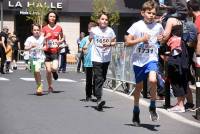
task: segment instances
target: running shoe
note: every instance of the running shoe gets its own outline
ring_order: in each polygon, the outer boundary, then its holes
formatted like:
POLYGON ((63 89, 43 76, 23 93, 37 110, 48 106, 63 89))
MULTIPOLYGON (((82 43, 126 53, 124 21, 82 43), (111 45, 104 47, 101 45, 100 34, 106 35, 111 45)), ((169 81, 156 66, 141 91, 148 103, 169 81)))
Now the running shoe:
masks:
POLYGON ((185 108, 183 107, 181 107, 177 105, 175 106, 166 110, 169 112, 180 113, 184 113, 185 112, 185 108))
POLYGON ((140 120, 139 116, 140 112, 133 112, 133 114, 132 121, 134 126, 139 127, 140 125, 140 120))
POLYGON ((150 117, 151 120, 155 122, 159 119, 159 115, 157 114, 156 109, 155 107, 149 107, 150 117))
POLYGON ((188 103, 188 102, 184 105, 185 109, 194 109, 194 104, 192 103, 188 103))
POLYGON ((103 110, 103 106, 104 106, 106 102, 101 100, 97 100, 97 109, 98 111, 102 111, 103 110))
POLYGON ((36 95, 41 96, 42 94, 43 89, 42 84, 38 85, 37 88, 36 95))
POLYGON ((53 87, 49 87, 48 89, 48 93, 53 93, 54 92, 53 87))
POLYGON ((54 80, 57 80, 58 79, 58 75, 57 72, 52 72, 54 80))

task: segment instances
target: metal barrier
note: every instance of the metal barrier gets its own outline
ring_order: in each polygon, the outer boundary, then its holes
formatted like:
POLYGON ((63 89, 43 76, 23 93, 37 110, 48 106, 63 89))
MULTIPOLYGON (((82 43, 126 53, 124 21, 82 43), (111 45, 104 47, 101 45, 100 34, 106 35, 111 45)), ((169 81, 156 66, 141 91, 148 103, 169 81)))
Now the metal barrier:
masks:
POLYGON ((23 61, 24 59, 24 50, 18 50, 17 60, 19 61, 23 61))
POLYGON ((135 80, 134 74, 132 69, 132 65, 131 58, 132 47, 126 47, 124 44, 124 42, 117 42, 116 46, 112 48, 112 59, 109 66, 108 71, 107 79, 104 85, 104 87, 113 89, 113 91, 114 91, 118 90, 120 86, 125 90, 123 91, 131 96, 134 90, 135 80))

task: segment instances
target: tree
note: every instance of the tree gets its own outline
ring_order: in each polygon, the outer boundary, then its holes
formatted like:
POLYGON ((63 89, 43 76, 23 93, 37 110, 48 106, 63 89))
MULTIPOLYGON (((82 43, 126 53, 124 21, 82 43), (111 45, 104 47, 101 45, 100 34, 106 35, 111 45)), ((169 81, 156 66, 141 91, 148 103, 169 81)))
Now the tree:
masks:
POLYGON ((110 15, 109 18, 110 26, 118 25, 119 23, 119 12, 120 11, 116 10, 115 3, 116 5, 116 0, 93 0, 93 4, 92 2, 93 8, 93 13, 91 17, 91 21, 92 20, 96 22, 100 13, 103 12, 105 12, 109 14, 110 15))
POLYGON ((39 25, 42 26, 44 22, 43 23, 44 19, 44 16, 48 13, 49 9, 49 8, 46 3, 47 2, 43 2, 43 0, 33 0, 29 3, 31 3, 29 7, 27 8, 29 13, 29 17, 28 15, 27 18, 29 20, 31 20, 35 23, 41 24, 39 25))

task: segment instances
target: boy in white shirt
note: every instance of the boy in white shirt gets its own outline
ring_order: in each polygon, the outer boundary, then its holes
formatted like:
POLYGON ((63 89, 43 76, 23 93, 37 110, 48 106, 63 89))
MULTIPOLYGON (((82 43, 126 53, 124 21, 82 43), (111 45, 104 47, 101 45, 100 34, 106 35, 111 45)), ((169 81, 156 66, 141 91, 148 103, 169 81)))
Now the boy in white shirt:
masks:
POLYGON ((127 36, 126 41, 127 46, 131 46, 133 47, 132 58, 133 67, 135 75, 136 83, 136 87, 134 93, 134 101, 133 116, 132 120, 135 126, 140 126, 140 122, 139 113, 140 115, 139 102, 140 94, 143 88, 143 81, 147 77, 148 77, 150 88, 151 99, 149 109, 150 113, 150 117, 152 121, 157 121, 158 119, 158 115, 156 111, 156 107, 155 100, 156 102, 157 81, 156 77, 158 70, 158 41, 162 38, 161 34, 163 33, 163 28, 161 24, 157 23, 156 24, 154 20, 156 15, 157 4, 153 1, 148 1, 143 4, 141 11, 141 15, 143 16, 143 20, 134 23, 128 30, 129 35, 127 36))

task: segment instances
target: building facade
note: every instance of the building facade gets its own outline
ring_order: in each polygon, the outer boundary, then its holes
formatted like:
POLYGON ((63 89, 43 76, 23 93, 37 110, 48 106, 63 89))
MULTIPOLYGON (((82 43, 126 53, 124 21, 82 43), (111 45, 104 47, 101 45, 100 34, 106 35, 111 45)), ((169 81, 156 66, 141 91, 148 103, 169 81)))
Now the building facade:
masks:
MULTIPOLYGON (((62 26, 67 42, 70 46, 71 53, 76 53, 77 51, 77 45, 76 41, 79 36, 79 33, 83 31, 83 32, 87 33, 87 23, 89 22, 92 11, 92 4, 93 0, 44 0, 48 6, 52 9, 55 9, 58 13, 60 20, 58 23, 62 26)), ((5 25, 9 27, 9 31, 12 32, 10 33, 15 32, 19 39, 23 47, 23 44, 25 40, 31 33, 31 26, 32 22, 27 20, 27 16, 29 15, 27 9, 31 4, 35 4, 39 6, 40 6, 40 3, 33 3, 32 0, 3 0, 3 23, 4 27, 5 25)), ((114 29, 117 35, 117 40, 119 41, 123 41, 124 36, 126 33, 126 31, 131 24, 139 19, 139 10, 136 8, 140 8, 144 0, 116 0, 116 7, 117 9, 120 13, 120 25, 114 29)))

